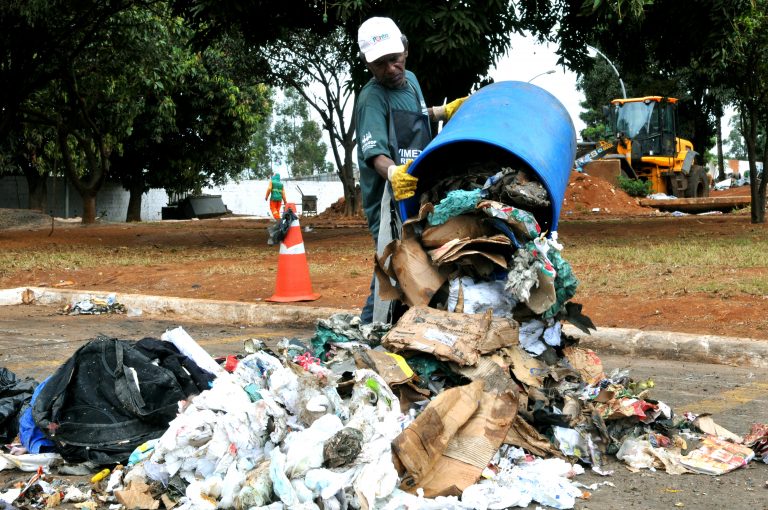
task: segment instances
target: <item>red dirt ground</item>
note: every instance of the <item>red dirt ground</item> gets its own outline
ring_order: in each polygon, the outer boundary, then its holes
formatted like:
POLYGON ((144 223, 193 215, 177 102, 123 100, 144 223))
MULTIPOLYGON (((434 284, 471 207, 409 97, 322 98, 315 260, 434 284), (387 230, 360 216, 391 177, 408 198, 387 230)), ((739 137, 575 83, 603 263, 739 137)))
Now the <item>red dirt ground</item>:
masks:
MULTIPOLYGON (((150 266, 115 266, 108 258, 95 268, 61 267, 51 271, 33 270, 22 272, 0 269, 0 288, 65 285, 74 289, 244 301, 262 301, 273 294, 276 279, 277 247, 266 244, 269 221, 231 217, 205 220, 143 224, 56 225, 50 236, 50 223, 18 228, 0 224, 0 245, 6 249, 27 250, 30 254, 45 247, 64 251, 69 244, 109 247, 115 254, 130 247, 142 247, 157 260, 150 266), (174 261, 177 253, 187 253, 222 247, 240 255, 239 260, 225 258, 180 264, 174 261), (242 260, 243 251, 249 256, 246 264, 242 260)), ((584 304, 584 311, 600 327, 621 327, 760 338, 768 338, 768 319, 765 312, 765 296, 725 295, 687 291, 688 282, 680 281, 680 290, 669 295, 661 292, 642 296, 629 295, 621 289, 591 289, 580 286, 574 301, 584 304)), ((559 232, 566 245, 589 242, 597 237, 626 238, 637 236, 661 239, 694 229, 702 235, 726 236, 743 233, 765 237, 766 224, 752 225, 748 213, 732 213, 714 216, 673 217, 639 205, 637 201, 604 181, 584 174, 574 174, 568 187, 562 209, 559 232)), ((350 309, 361 306, 368 292, 372 263, 372 243, 362 217, 341 217, 338 205, 320 216, 300 218, 305 246, 312 273, 313 290, 323 295, 319 300, 302 305, 350 309)), ((712 194, 749 195, 749 188, 743 187, 712 194)), ((764 267, 757 278, 768 278, 764 267)), ((577 278, 580 268, 573 266, 577 278)))

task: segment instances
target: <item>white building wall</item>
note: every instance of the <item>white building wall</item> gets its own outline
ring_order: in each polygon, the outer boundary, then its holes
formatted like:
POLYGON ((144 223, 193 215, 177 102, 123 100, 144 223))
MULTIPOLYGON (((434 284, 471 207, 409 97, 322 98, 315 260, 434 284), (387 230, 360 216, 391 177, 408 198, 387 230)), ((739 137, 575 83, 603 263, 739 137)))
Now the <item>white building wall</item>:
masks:
MULTIPOLYGON (((225 206, 234 213, 262 217, 270 217, 269 204, 265 197, 269 182, 268 180, 250 180, 237 183, 231 183, 221 187, 203 189, 203 194, 220 195, 225 206)), ((344 196, 342 183, 338 181, 328 182, 302 181, 283 181, 287 201, 297 204, 297 211, 301 213, 302 194, 309 196, 315 196, 317 200, 317 212, 320 213, 344 196)))
MULTIPOLYGON (((233 182, 219 187, 204 188, 202 192, 207 195, 220 195, 223 203, 233 214, 263 217, 271 217, 265 196, 269 180, 246 180, 238 183, 233 182)), ((321 213, 343 196, 343 187, 340 181, 284 181, 286 196, 289 202, 297 203, 297 212, 301 213, 302 194, 317 197, 317 212, 321 213)), ((64 180, 60 178, 56 180, 48 179, 48 213, 57 217, 70 218, 82 215, 82 202, 78 193, 72 186, 64 186, 64 180)), ((96 214, 102 221, 115 222, 125 222, 129 195, 118 183, 106 183, 97 196, 96 207, 96 214)), ((23 177, 6 177, 0 178, 0 208, 29 208, 29 196, 26 181, 23 177)), ((158 221, 162 219, 162 208, 168 206, 168 196, 163 189, 152 189, 142 197, 141 221, 158 221)))

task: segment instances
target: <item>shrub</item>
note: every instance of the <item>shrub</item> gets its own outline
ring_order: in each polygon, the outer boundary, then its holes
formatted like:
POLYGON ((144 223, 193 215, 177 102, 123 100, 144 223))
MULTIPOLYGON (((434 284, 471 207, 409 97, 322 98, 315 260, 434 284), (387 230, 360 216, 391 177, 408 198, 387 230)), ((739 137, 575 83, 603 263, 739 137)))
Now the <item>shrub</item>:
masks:
POLYGON ((618 176, 618 181, 620 188, 632 197, 643 197, 651 194, 651 183, 648 181, 644 181, 637 179, 633 179, 623 176, 618 176))

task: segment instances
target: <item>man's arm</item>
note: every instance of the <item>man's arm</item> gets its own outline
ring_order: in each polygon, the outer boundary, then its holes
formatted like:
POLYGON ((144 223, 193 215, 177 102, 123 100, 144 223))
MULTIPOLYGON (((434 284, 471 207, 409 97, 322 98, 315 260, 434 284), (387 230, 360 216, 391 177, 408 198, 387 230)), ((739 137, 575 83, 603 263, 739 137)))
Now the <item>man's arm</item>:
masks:
POLYGON ((388 168, 396 163, 392 159, 385 155, 377 155, 372 158, 370 162, 372 166, 383 179, 388 179, 388 168))

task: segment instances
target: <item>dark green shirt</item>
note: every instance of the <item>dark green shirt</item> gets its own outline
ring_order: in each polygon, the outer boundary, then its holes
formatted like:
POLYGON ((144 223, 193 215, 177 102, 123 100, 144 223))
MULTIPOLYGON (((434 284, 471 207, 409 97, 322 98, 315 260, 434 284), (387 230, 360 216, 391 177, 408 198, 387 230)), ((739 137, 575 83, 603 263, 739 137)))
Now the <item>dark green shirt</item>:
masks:
POLYGON ((412 111, 427 114, 427 107, 418 80, 413 72, 406 70, 405 76, 408 83, 402 89, 388 89, 372 79, 364 86, 359 95, 355 111, 358 149, 358 163, 360 174, 360 182, 363 201, 363 208, 368 221, 369 228, 375 240, 378 236, 380 217, 380 205, 387 179, 382 178, 371 165, 371 159, 379 155, 386 155, 398 163, 398 156, 392 153, 394 145, 390 143, 388 125, 388 109, 412 111))

